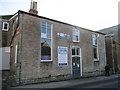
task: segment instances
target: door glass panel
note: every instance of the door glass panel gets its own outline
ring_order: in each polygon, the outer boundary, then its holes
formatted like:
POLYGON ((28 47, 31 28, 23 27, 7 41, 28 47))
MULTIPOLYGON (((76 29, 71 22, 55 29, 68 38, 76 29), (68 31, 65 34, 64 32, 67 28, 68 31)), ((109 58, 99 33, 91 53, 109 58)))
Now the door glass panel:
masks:
POLYGON ((79 77, 80 75, 80 57, 72 57, 72 64, 73 68, 72 66, 73 73, 73 77, 79 77))

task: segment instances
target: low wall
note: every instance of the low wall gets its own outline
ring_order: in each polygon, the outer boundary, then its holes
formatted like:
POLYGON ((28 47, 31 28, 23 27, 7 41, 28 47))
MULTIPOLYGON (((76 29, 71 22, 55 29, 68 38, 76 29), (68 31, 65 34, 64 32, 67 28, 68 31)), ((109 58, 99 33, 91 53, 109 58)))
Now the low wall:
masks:
POLYGON ((0 71, 0 90, 2 89, 2 71, 0 71))
POLYGON ((15 72, 14 72, 7 70, 6 71, 2 71, 2 87, 5 87, 14 86, 18 85, 16 77, 15 72))
MULTIPOLYGON (((3 87, 16 86, 23 85, 34 84, 48 82, 60 81, 65 80, 73 79, 74 78, 71 74, 65 75, 52 76, 40 78, 36 78, 26 79, 22 79, 19 81, 14 72, 8 71, 3 71, 2 75, 3 75, 2 79, 2 83, 3 87)), ((103 71, 95 71, 91 72, 84 72, 82 77, 76 77, 78 78, 82 78, 96 76, 104 75, 105 72, 103 71)))
POLYGON ((96 71, 88 72, 83 72, 83 77, 89 77, 96 76, 105 75, 105 71, 101 71, 97 70, 96 71))
POLYGON ((60 75, 58 76, 52 76, 40 78, 36 78, 35 80, 35 78, 31 79, 28 79, 24 80, 26 79, 22 80, 21 79, 21 84, 20 85, 32 84, 39 83, 50 82, 59 81, 71 79, 73 77, 70 75, 60 75))

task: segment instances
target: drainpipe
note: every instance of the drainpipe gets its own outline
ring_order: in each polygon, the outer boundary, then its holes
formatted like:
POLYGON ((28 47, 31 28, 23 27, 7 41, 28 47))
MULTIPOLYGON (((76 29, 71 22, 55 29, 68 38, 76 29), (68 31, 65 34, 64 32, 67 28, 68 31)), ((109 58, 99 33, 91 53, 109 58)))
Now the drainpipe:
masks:
MULTIPOLYGON (((19 15, 19 20, 18 18, 19 22, 19 27, 21 23, 20 32, 20 36, 19 40, 20 44, 19 47, 20 45, 19 50, 19 85, 21 85, 21 71, 22 73, 21 69, 22 65, 21 67, 22 62, 21 64, 22 56, 22 35, 23 25, 23 21, 22 23, 23 19, 23 16, 20 17, 20 12, 19 15), (21 18, 21 19, 20 20, 20 18, 21 18)), ((21 15, 22 15, 22 14, 21 13, 21 15)))
MULTIPOLYGON (((114 62, 114 57, 113 46, 112 47, 112 56, 113 68, 113 73, 115 73, 115 69, 114 62)), ((113 37, 111 35, 111 46, 113 43, 113 37)))

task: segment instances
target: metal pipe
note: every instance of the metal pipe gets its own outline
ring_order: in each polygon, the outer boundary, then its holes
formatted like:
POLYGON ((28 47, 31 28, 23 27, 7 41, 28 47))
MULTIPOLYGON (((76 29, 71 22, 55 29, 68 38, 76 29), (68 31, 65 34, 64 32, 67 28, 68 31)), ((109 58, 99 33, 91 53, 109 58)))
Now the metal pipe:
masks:
POLYGON ((113 37, 111 37, 111 42, 112 52, 112 56, 113 68, 113 73, 115 73, 115 69, 114 62, 114 57, 113 46, 112 47, 113 41, 113 37))

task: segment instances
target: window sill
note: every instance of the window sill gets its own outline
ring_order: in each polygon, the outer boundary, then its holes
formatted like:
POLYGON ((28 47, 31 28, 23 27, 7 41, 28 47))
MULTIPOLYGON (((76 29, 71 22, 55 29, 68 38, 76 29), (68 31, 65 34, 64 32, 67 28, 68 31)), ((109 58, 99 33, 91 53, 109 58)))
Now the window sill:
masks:
POLYGON ((40 62, 54 62, 51 60, 40 60, 40 62))
POLYGON ((94 59, 95 62, 99 62, 99 59, 94 59))
POLYGON ((76 43, 81 42, 79 41, 72 41, 76 43))
POLYGON ((8 29, 2 29, 2 31, 8 31, 8 29))

